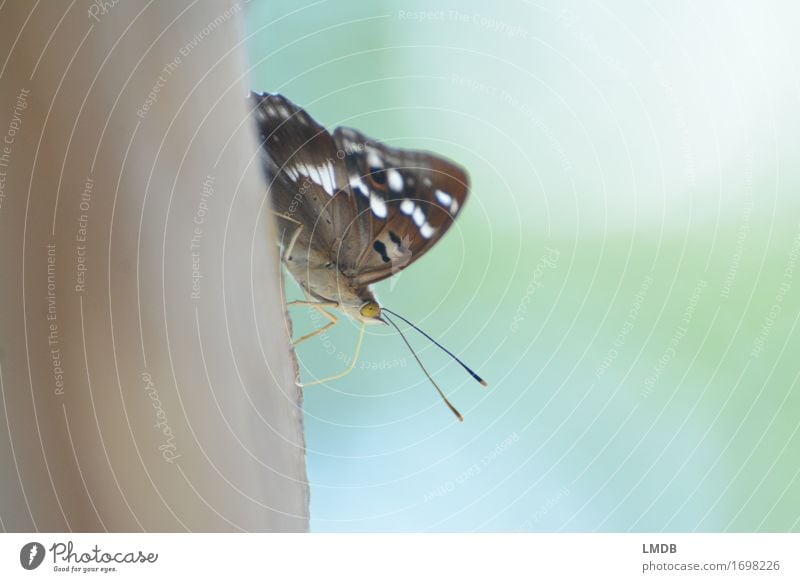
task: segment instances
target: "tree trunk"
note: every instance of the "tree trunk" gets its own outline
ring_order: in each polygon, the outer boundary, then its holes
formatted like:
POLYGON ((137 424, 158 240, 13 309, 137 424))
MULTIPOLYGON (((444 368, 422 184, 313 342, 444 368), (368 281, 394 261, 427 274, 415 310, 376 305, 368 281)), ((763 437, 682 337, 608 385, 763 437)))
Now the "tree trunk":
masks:
POLYGON ((242 5, 162 3, 100 2, 68 10, 66 4, 7 3, 0 11, 0 42, 8 59, 0 75, 0 249, 2 265, 0 319, 0 443, 0 526, 7 531, 294 531, 307 529, 308 507, 301 401, 281 298, 279 261, 245 101, 248 86, 241 30, 242 5))

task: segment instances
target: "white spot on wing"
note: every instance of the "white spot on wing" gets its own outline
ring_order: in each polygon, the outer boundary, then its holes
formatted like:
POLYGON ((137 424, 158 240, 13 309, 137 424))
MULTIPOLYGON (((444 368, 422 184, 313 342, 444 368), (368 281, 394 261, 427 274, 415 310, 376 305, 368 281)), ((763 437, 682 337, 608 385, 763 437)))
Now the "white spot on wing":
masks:
POLYGON ((387 214, 387 206, 385 202, 378 194, 372 193, 370 196, 370 206, 373 212, 377 217, 382 218, 386 218, 387 214))
POLYGON ((330 163, 327 163, 319 167, 319 171, 321 180, 321 184, 327 193, 333 197, 335 188, 334 184, 333 169, 330 163))
POLYGON ((413 220, 416 225, 420 228, 425 222, 425 215, 421 208, 416 207, 413 212, 413 220))
POLYGON ((410 215, 414 212, 415 208, 415 203, 410 200, 406 199, 401 202, 400 206, 400 210, 406 215, 410 215))
POLYGON ((395 169, 391 169, 387 171, 388 185, 393 192, 401 192, 403 188, 404 182, 401 173, 395 169))
POLYGON ((435 232, 435 229, 428 223, 426 222, 421 226, 420 231, 421 235, 425 238, 431 238, 435 232))
POLYGON ((378 153, 371 149, 367 150, 367 163, 370 168, 376 168, 381 169, 384 167, 383 162, 381 158, 378 153))
POLYGON ((436 197, 439 202, 448 208, 450 208, 453 201, 452 196, 445 192, 441 190, 437 189, 435 192, 436 197))
POLYGON ((306 168, 307 168, 308 176, 312 181, 319 185, 322 185, 322 179, 320 174, 316 166, 312 165, 307 165, 306 168))
POLYGON ((356 177, 350 180, 350 187, 365 197, 369 197, 369 192, 360 177, 356 177))
POLYGON ((458 212, 459 208, 459 204, 457 200, 453 199, 450 208, 451 213, 454 214, 458 212))

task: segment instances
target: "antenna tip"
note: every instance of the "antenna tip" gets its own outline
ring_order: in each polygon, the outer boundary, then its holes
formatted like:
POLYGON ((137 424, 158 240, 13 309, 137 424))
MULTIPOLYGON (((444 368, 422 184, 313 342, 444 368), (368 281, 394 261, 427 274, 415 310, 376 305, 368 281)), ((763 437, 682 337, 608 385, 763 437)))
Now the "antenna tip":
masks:
POLYGON ((457 417, 460 423, 464 421, 463 416, 459 413, 458 412, 457 417))
POLYGON ((488 385, 488 384, 485 380, 481 379, 480 382, 480 383, 483 387, 487 387, 488 385))

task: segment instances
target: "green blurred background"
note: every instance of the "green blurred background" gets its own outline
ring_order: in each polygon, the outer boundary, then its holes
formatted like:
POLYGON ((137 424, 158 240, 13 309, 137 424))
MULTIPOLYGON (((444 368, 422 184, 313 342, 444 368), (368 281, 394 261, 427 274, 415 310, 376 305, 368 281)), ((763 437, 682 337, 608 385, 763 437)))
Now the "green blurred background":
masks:
MULTIPOLYGON (((283 93, 326 126, 350 125, 393 145, 434 150, 469 168, 473 192, 464 212, 444 240, 419 263, 376 287, 381 302, 411 319, 476 368, 491 384, 485 390, 421 336, 411 338, 436 378, 466 418, 460 425, 443 404, 392 329, 370 329, 355 370, 344 379, 304 390, 313 531, 800 531, 799 336, 800 170, 797 67, 799 7, 791 2, 640 3, 633 0, 609 2, 293 2, 249 2, 246 20, 253 89, 283 93)), ((347 321, 298 349, 305 381, 338 373, 352 355, 358 328, 347 321)), ((323 323, 302 311, 295 311, 296 335, 323 323)))

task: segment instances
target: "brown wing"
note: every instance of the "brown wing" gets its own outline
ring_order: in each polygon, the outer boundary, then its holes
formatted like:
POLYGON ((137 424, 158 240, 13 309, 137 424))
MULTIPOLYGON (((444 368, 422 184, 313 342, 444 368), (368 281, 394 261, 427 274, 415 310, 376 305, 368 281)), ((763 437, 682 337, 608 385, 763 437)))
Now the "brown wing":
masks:
POLYGON ((339 150, 344 153, 349 184, 357 209, 357 216, 344 230, 335 258, 339 268, 357 287, 382 280, 403 269, 427 252, 445 233, 462 209, 468 194, 468 177, 464 170, 448 160, 431 153, 394 148, 368 138, 359 132, 349 128, 336 128, 333 137, 339 150))
MULTIPOLYGON (((327 255, 338 237, 335 221, 338 206, 347 204, 347 177, 343 160, 337 156, 337 147, 330 133, 315 121, 303 110, 281 95, 257 94, 252 93, 250 98, 261 141, 262 162, 269 186, 269 194, 273 210, 280 215, 301 223, 304 227, 294 247, 298 249, 314 249, 327 255)), ((280 225, 291 233, 295 228, 290 222, 280 225)))
POLYGON ((465 171, 452 162, 434 154, 390 147, 349 128, 337 128, 332 136, 303 110, 282 96, 266 94, 251 94, 251 102, 261 138, 263 166, 269 183, 272 207, 279 214, 301 223, 304 227, 292 253, 298 261, 313 254, 316 260, 333 261, 354 286, 363 286, 384 279, 401 270, 423 255, 442 237, 462 208, 468 194, 468 178, 465 171))

